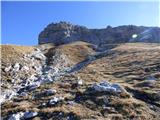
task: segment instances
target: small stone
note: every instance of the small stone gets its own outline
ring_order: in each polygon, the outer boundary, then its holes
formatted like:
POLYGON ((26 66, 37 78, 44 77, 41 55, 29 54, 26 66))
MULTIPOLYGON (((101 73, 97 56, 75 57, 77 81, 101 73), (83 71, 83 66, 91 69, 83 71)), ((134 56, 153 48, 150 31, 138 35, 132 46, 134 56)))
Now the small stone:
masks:
POLYGON ((31 75, 29 79, 29 80, 33 81, 37 79, 38 78, 34 76, 36 75, 31 75))
POLYGON ((72 105, 76 102, 72 101, 69 101, 67 103, 70 105, 72 105))
POLYGON ((54 105, 58 103, 60 101, 64 99, 65 98, 59 97, 55 97, 49 101, 50 106, 51 105, 54 105))
POLYGON ((42 106, 46 106, 46 103, 42 103, 42 106))
POLYGON ((64 114, 62 113, 61 111, 59 114, 60 116, 64 114))
POLYGON ((78 85, 82 85, 83 83, 84 82, 80 79, 79 81, 78 79, 78 85))
POLYGON ((11 83, 15 83, 15 80, 13 79, 12 78, 11 83))
POLYGON ((49 89, 44 92, 48 95, 53 95, 58 91, 51 89, 49 89))
POLYGON ((110 113, 117 113, 114 107, 104 107, 103 109, 109 112, 110 113))
POLYGON ((30 91, 35 89, 40 86, 40 82, 35 82, 35 83, 28 86, 27 87, 28 90, 30 91))
POLYGON ((49 104, 52 105, 56 104, 59 100, 59 98, 55 97, 49 101, 49 104))
POLYGON ((19 63, 15 63, 14 68, 13 66, 14 69, 12 70, 17 71, 20 69, 20 64, 19 63))
POLYGON ((33 57, 38 60, 42 60, 45 61, 46 59, 45 55, 43 53, 39 52, 34 52, 36 53, 33 53, 31 57, 33 57))
POLYGON ((11 70, 12 66, 9 66, 4 69, 5 72, 9 72, 11 70))
POLYGON ((20 94, 20 96, 25 97, 27 96, 27 93, 23 92, 20 94))
POLYGON ((42 76, 39 78, 42 83, 49 83, 53 81, 52 76, 51 78, 50 74, 45 75, 47 76, 42 76))
POLYGON ((38 115, 38 113, 36 112, 30 112, 28 111, 24 113, 24 117, 22 118, 27 119, 32 118, 38 115))
POLYGON ((41 52, 39 48, 35 48, 35 51, 41 52))
POLYGON ((29 67, 25 66, 24 66, 20 69, 23 71, 28 71, 29 69, 29 67))
POLYGON ((105 97, 104 96, 103 101, 105 104, 106 106, 109 102, 109 101, 107 97, 105 97))
POLYGON ((145 79, 151 81, 155 81, 157 79, 153 76, 149 76, 145 79))
POLYGON ((33 66, 33 68, 37 71, 41 71, 42 69, 42 67, 40 66, 33 66))

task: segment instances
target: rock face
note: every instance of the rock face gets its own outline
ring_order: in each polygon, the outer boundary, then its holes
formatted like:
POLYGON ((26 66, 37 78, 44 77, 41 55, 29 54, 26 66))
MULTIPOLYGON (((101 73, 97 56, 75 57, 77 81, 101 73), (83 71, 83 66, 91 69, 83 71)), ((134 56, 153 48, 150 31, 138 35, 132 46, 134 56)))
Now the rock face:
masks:
POLYGON ((39 44, 48 43, 53 43, 56 45, 58 45, 72 42, 77 41, 82 41, 91 43, 96 45, 103 46, 106 44, 113 44, 131 42, 159 42, 160 38, 160 28, 156 27, 147 27, 139 26, 141 27, 130 25, 115 27, 108 26, 107 28, 101 29, 89 29, 83 26, 75 25, 65 22, 61 22, 59 23, 52 23, 47 26, 39 35, 39 44), (136 35, 137 37, 132 38, 133 35, 136 35))
POLYGON ((89 42, 94 43, 98 42, 98 40, 97 36, 92 33, 92 31, 89 31, 91 30, 87 28, 82 26, 74 25, 71 24, 66 22, 59 22, 61 23, 57 23, 55 24, 53 23, 48 25, 47 28, 43 29, 45 30, 41 32, 39 36, 39 44, 46 43, 53 43, 57 45, 63 44, 75 41, 82 40, 89 42))
POLYGON ((153 27, 149 28, 145 30, 139 34, 138 33, 137 37, 134 38, 129 41, 134 42, 147 42, 156 43, 160 43, 160 28, 156 27, 153 27))

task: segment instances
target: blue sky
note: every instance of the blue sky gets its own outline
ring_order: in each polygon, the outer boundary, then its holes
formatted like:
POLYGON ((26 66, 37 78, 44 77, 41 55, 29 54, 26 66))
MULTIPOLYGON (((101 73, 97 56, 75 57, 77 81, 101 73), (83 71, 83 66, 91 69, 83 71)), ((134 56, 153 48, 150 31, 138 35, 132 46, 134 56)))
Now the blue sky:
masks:
POLYGON ((113 26, 126 25, 132 24, 133 25, 154 26, 158 26, 159 15, 158 11, 159 7, 159 2, 82 2, 84 1, 78 2, 50 2, 39 1, 35 2, 31 1, 26 2, 19 1, 15 2, 2 2, 1 11, 1 35, 1 44, 7 44, 30 45, 34 45, 38 44, 38 35, 48 24, 52 22, 67 21, 72 23, 86 26, 90 28, 103 28, 109 25, 113 26))

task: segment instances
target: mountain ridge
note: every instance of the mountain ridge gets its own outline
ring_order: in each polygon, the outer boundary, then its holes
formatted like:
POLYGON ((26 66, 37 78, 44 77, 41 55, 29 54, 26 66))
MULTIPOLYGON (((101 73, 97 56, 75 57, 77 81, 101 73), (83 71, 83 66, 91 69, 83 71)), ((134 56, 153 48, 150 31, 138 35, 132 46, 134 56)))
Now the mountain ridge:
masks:
POLYGON ((139 42, 143 41, 144 42, 155 43, 159 43, 160 37, 160 28, 158 27, 150 27, 140 26, 130 25, 126 25, 115 27, 107 26, 106 28, 98 29, 90 29, 84 26, 76 25, 73 24, 68 22, 61 22, 57 23, 52 23, 47 26, 39 35, 39 36, 38 40, 39 44, 50 43, 54 43, 55 45, 59 45, 81 40, 82 41, 87 42, 100 46, 102 46, 106 44, 115 44, 131 42, 139 42), (154 30, 147 33, 150 34, 149 38, 147 38, 143 37, 143 34, 142 33, 149 29, 153 29, 154 30), (135 33, 137 36, 136 38, 132 38, 135 33), (138 39, 141 38, 145 38, 143 40, 138 39))

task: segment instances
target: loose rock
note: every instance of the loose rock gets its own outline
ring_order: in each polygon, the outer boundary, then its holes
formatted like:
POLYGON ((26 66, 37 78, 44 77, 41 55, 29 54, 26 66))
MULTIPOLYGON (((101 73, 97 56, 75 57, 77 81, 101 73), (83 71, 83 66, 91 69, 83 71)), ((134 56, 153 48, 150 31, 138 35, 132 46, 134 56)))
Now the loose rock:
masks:
POLYGON ((77 81, 79 82, 76 84, 81 85, 83 84, 83 81, 81 79, 77 81))
POLYGON ((23 118, 26 119, 32 118, 38 115, 38 113, 37 112, 33 112, 27 111, 26 113, 25 111, 23 118))
POLYGON ((21 119, 24 115, 24 113, 22 112, 18 112, 20 113, 13 114, 10 116, 8 120, 21 120, 21 119))
POLYGON ((34 54, 30 57, 33 57, 38 60, 42 60, 45 61, 46 59, 46 58, 43 53, 42 53, 38 51, 39 52, 32 53, 34 54))
POLYGON ((4 69, 5 72, 9 72, 11 70, 12 66, 9 66, 4 69))
POLYGON ((20 68, 20 64, 19 63, 15 63, 14 68, 13 66, 13 71, 18 71, 20 68))
POLYGON ((109 92, 119 93, 125 90, 123 89, 125 88, 121 88, 123 87, 116 83, 112 83, 114 84, 104 81, 98 84, 94 84, 92 87, 95 91, 102 92, 106 92, 104 91, 109 92))
POLYGON ((49 105, 54 105, 61 101, 62 100, 64 99, 60 97, 58 98, 59 97, 55 97, 49 101, 49 105))
POLYGON ((153 76, 149 76, 145 79, 151 81, 155 81, 157 79, 153 76))
POLYGON ((51 89, 49 89, 45 91, 46 95, 53 95, 58 91, 51 89))
POLYGON ((21 70, 24 71, 28 71, 29 69, 29 67, 25 66, 23 66, 21 70))

